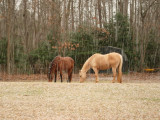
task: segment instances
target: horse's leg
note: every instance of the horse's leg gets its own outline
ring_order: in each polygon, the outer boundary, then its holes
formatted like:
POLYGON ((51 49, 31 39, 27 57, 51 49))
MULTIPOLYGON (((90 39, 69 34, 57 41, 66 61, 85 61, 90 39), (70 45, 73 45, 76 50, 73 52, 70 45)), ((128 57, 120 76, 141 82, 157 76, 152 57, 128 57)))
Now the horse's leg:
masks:
POLYGON ((68 70, 68 81, 66 82, 71 82, 72 78, 72 69, 70 70, 68 70))
POLYGON ((122 73, 120 69, 118 70, 118 74, 117 81, 120 83, 122 83, 122 73))
POLYGON ((55 71, 55 81, 56 83, 57 75, 57 71, 55 71))
POLYGON ((70 81, 69 82, 73 81, 72 80, 72 72, 71 70, 70 77, 70 81))
POLYGON ((68 72, 68 78, 67 82, 70 82, 70 74, 68 72))
POLYGON ((116 68, 112 67, 113 77, 112 83, 116 82, 115 81, 116 73, 116 68))
POLYGON ((53 78, 51 77, 53 77, 51 72, 49 75, 49 82, 52 82, 53 78))
POLYGON ((60 74, 61 80, 61 82, 63 82, 62 78, 62 74, 60 74))
POLYGON ((60 74, 61 82, 63 82, 62 77, 62 70, 60 70, 60 74))
POLYGON ((70 82, 70 71, 68 69, 68 78, 67 82, 70 82))
POLYGON ((68 78, 67 82, 70 82, 70 70, 68 70, 68 78))
POLYGON ((91 68, 94 70, 96 79, 96 83, 99 82, 98 76, 98 72, 97 68, 93 67, 95 68, 91 68))
POLYGON ((67 82, 69 82, 70 76, 68 74, 68 78, 67 82))

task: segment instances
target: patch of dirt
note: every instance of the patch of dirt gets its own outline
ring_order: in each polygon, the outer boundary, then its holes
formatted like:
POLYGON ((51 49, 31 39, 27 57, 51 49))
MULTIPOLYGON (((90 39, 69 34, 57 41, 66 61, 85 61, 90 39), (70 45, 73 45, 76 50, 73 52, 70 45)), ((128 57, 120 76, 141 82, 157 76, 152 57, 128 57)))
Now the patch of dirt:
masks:
MULTIPOLYGON (((160 82, 160 72, 152 73, 143 73, 131 72, 133 73, 123 74, 122 80, 123 78, 123 82, 131 83, 144 82, 148 82, 146 83, 151 82, 160 82)), ((21 82, 46 82, 48 81, 47 76, 46 74, 39 74, 23 75, 9 75, 0 73, 0 79, 1 83, 2 81, 15 82, 13 81, 18 82, 18 81, 21 82)), ((112 78, 113 80, 112 74, 99 74, 99 82, 111 82, 112 78)), ((95 79, 94 74, 91 74, 87 73, 87 77, 85 82, 95 82, 95 79)), ((77 74, 73 74, 72 82, 79 82, 79 75, 77 74)), ((66 73, 64 73, 63 76, 63 81, 66 82, 68 77, 66 73)), ((60 82, 60 77, 58 74, 57 81, 60 82)))

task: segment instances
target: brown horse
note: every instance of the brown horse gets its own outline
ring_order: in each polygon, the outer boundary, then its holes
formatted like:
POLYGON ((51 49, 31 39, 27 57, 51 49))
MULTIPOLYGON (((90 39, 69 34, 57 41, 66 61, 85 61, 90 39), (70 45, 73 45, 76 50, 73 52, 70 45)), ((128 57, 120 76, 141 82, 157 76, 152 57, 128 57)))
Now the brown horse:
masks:
POLYGON ((106 55, 99 54, 95 54, 93 55, 89 58, 87 60, 84 64, 80 72, 80 82, 83 82, 85 80, 86 76, 86 72, 91 68, 93 69, 95 73, 96 81, 96 82, 100 81, 98 79, 98 71, 101 70, 105 70, 111 68, 112 68, 113 76, 113 82, 112 80, 113 84, 115 82, 116 72, 116 71, 119 66, 118 73, 117 81, 120 83, 122 82, 122 68, 123 60, 121 55, 117 53, 113 52, 114 53, 104 54, 106 55))
POLYGON ((68 78, 67 82, 71 82, 72 78, 72 73, 74 66, 74 60, 70 57, 64 57, 56 56, 52 61, 50 66, 49 69, 48 76, 49 82, 52 82, 53 76, 53 72, 55 76, 55 83, 57 78, 57 74, 58 70, 60 72, 61 82, 63 82, 62 79, 62 72, 63 70, 67 72, 68 72, 68 78))

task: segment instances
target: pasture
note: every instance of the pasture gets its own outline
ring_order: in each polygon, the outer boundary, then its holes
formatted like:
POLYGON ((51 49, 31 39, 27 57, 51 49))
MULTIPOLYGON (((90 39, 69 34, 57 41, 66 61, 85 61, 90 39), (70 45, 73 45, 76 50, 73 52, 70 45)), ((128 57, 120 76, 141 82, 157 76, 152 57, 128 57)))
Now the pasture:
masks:
POLYGON ((0 119, 5 120, 83 120, 127 120, 131 119, 136 120, 152 120, 150 119, 159 120, 160 118, 160 73, 154 73, 142 74, 136 73, 138 74, 132 74, 124 75, 123 78, 122 84, 118 83, 111 83, 112 76, 109 75, 107 76, 104 75, 99 77, 99 83, 95 83, 95 78, 91 75, 89 75, 84 83, 79 83, 79 79, 77 75, 73 75, 73 80, 71 84, 66 82, 60 83, 60 79, 57 83, 52 82, 52 83, 47 82, 46 76, 39 76, 41 79, 31 77, 31 76, 21 78, 20 76, 16 77, 14 76, 12 80, 5 81, 1 80, 0 85, 0 119))

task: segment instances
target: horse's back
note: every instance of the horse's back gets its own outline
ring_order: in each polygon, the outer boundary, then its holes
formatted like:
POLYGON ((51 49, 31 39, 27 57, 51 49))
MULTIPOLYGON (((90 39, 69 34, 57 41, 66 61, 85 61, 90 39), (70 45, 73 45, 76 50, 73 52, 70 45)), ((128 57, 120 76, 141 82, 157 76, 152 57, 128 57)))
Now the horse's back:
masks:
POLYGON ((104 59, 108 59, 109 56, 112 60, 113 57, 113 59, 117 58, 121 58, 122 57, 121 54, 114 52, 111 53, 105 54, 96 53, 91 56, 90 59, 91 59, 95 60, 93 59, 99 60, 100 60, 100 61, 104 59))
POLYGON ((73 69, 74 65, 74 60, 70 57, 62 57, 62 64, 63 64, 65 68, 63 69, 73 69))
POLYGON ((118 66, 122 61, 121 62, 122 58, 121 54, 113 52, 114 53, 109 53, 108 56, 108 60, 111 66, 113 66, 118 67, 118 66))
POLYGON ((112 53, 108 53, 108 55, 121 56, 121 54, 114 52, 110 52, 112 53))
POLYGON ((105 55, 108 55, 108 59, 111 60, 113 60, 120 61, 122 57, 122 55, 118 53, 114 52, 110 53, 105 55))
POLYGON ((97 53, 93 55, 92 55, 90 59, 90 62, 89 63, 92 68, 96 67, 97 68, 102 70, 108 68, 109 68, 109 64, 106 62, 107 60, 106 56, 102 54, 98 53, 97 53))
POLYGON ((74 63, 74 60, 70 57, 63 57, 63 60, 69 62, 74 63))

